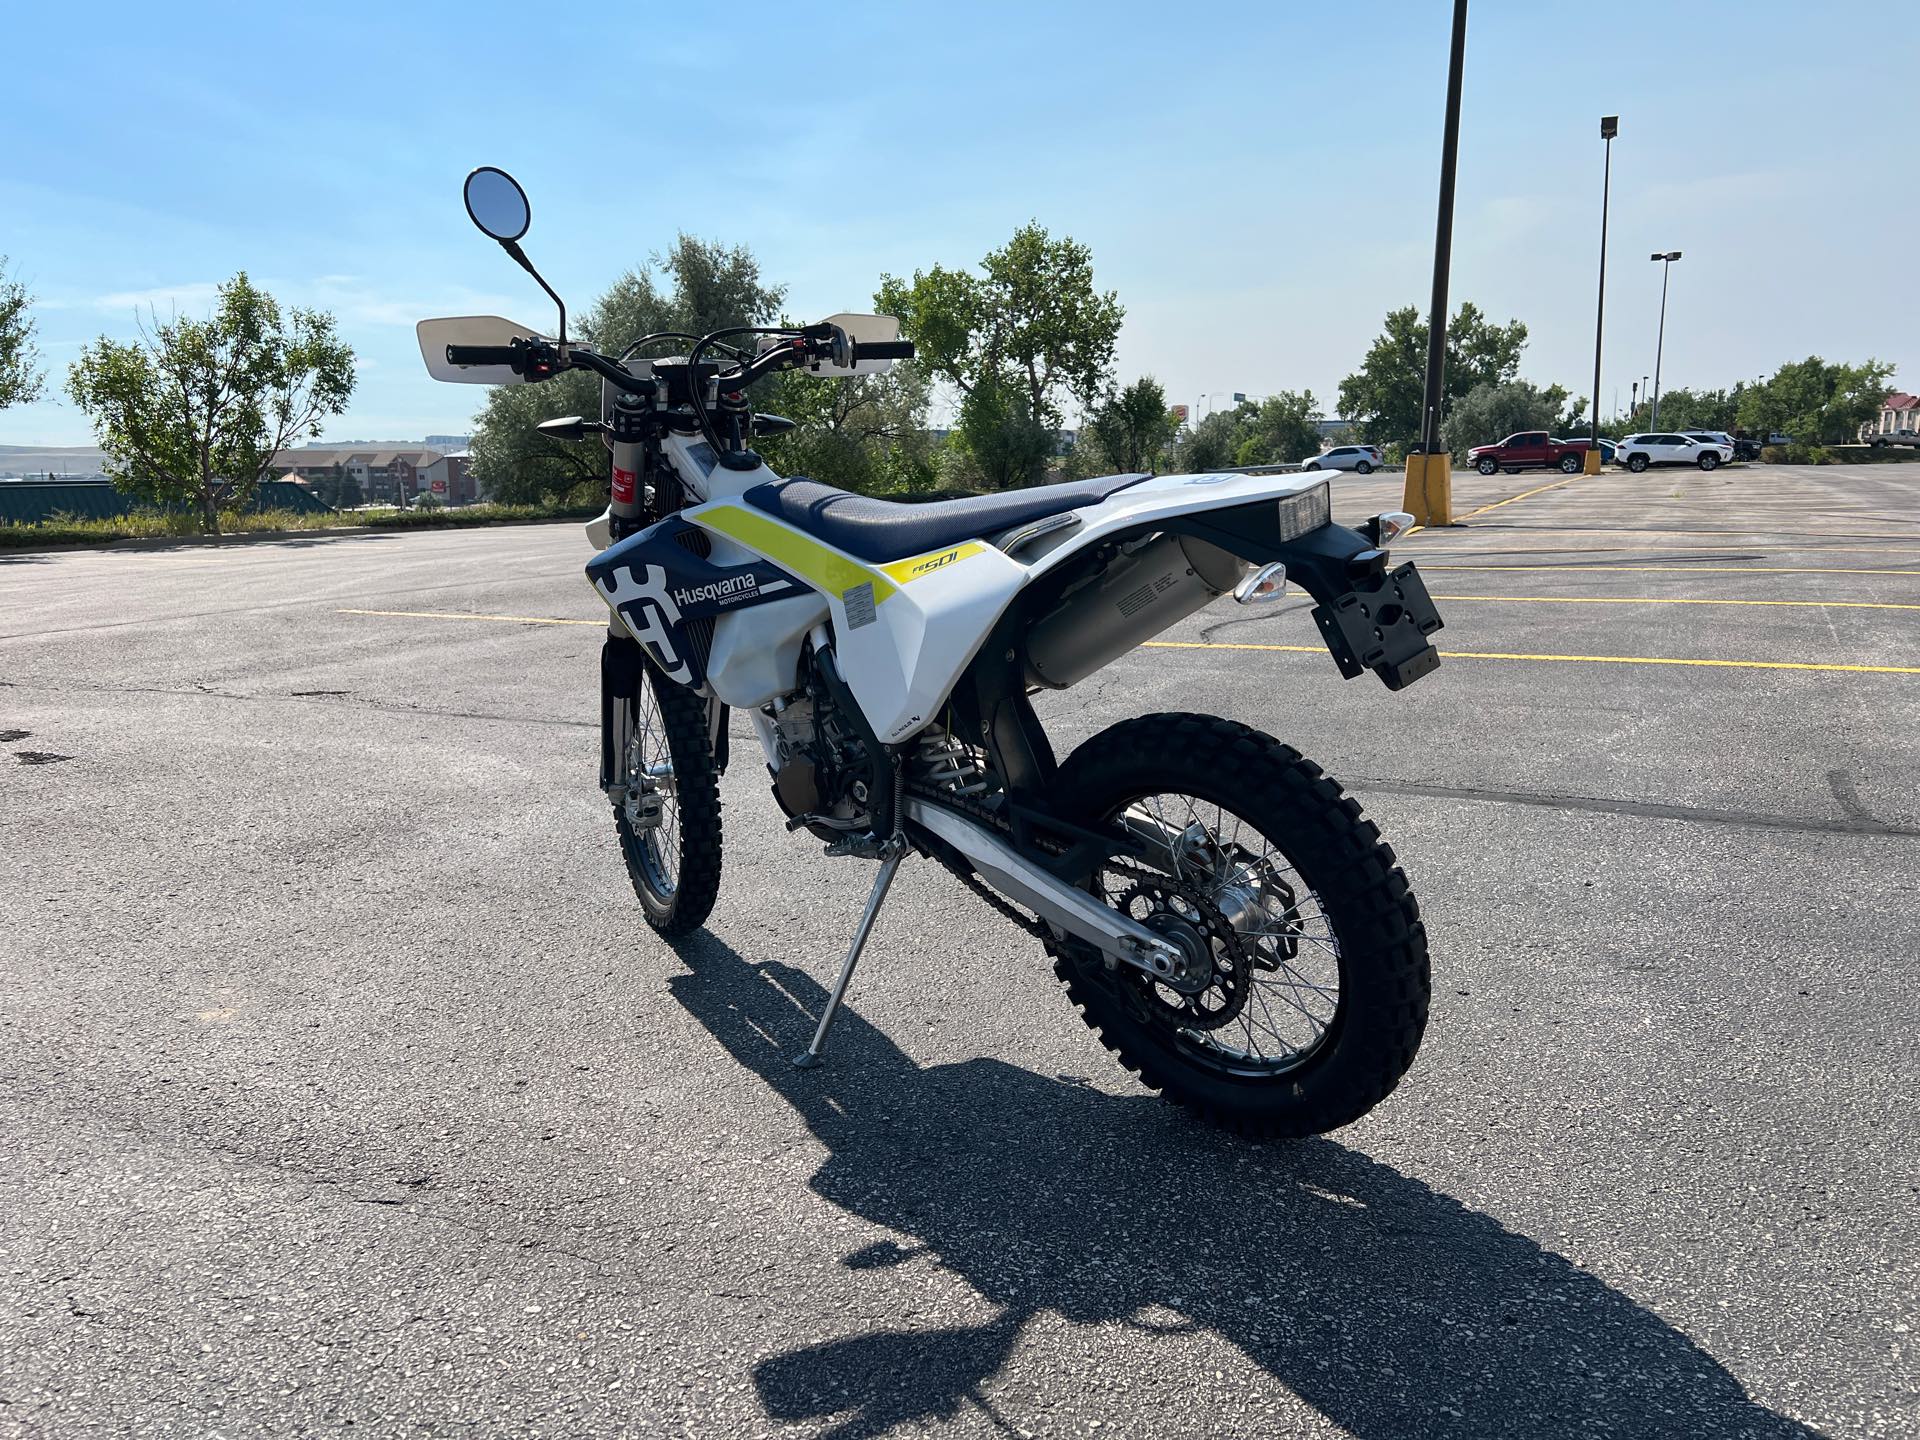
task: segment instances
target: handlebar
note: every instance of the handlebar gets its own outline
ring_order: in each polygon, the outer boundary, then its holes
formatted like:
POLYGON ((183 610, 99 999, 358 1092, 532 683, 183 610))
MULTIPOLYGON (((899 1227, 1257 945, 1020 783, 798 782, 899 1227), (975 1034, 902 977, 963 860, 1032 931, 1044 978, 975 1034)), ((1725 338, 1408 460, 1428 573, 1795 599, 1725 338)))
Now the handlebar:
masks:
POLYGON ((490 365, 512 365, 521 359, 522 349, 518 346, 450 345, 446 347, 447 364, 461 366, 490 365))

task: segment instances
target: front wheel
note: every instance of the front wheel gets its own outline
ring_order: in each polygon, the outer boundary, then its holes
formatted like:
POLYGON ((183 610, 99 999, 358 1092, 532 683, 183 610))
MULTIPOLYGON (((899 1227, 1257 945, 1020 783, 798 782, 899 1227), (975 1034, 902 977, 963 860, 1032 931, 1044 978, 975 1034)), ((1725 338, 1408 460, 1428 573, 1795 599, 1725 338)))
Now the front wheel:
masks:
POLYGON ((1561 458, 1557 466, 1563 474, 1572 475, 1580 472, 1584 466, 1580 457, 1570 455, 1561 458))
POLYGON ((1709 452, 1701 455, 1697 462, 1699 468, 1703 471, 1711 471, 1717 468, 1720 463, 1720 457, 1715 453, 1709 452))
POLYGON ((630 879, 648 924, 663 936, 676 937, 697 929, 711 912, 718 894, 722 855, 722 832, 717 770, 708 732, 707 704, 691 690, 667 680, 650 661, 645 663, 628 700, 629 736, 621 768, 627 798, 615 807, 616 828, 630 879))
POLYGON ((1482 459, 1476 463, 1476 468, 1482 476, 1491 476, 1498 472, 1499 467, 1497 462, 1491 459, 1482 459))
POLYGON ((1050 946, 1057 972, 1084 1019, 1122 1063, 1170 1100, 1225 1128, 1260 1137, 1318 1134, 1359 1119, 1390 1093, 1412 1063, 1426 1024, 1430 986, 1424 926, 1393 852, 1336 783, 1290 747, 1244 726, 1209 716, 1162 714, 1130 719, 1093 737, 1060 770, 1055 796, 1063 813, 1085 824, 1117 825, 1148 844, 1147 858, 1110 858, 1082 882, 1093 894, 1169 939, 1185 958, 1182 973, 1166 981, 1126 967, 1109 971, 1098 954, 1071 939, 1050 946))

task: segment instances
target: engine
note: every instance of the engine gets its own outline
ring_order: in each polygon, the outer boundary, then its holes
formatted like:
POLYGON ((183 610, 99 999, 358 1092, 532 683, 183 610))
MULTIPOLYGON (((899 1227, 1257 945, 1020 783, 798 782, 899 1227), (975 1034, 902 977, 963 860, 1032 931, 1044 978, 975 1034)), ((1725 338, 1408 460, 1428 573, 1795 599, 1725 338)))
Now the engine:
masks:
POLYGON ((840 714, 809 658, 803 690, 768 707, 774 731, 773 791, 777 802, 790 818, 809 817, 808 829, 821 838, 831 840, 848 831, 864 831, 871 826, 868 786, 870 771, 865 747, 852 725, 840 714))

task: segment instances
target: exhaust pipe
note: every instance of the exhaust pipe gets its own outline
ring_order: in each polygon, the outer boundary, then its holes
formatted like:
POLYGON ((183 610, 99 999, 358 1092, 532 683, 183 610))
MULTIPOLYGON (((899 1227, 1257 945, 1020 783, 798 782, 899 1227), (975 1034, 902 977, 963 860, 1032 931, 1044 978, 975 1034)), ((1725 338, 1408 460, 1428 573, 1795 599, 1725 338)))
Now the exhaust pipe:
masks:
POLYGON ((1057 607, 1033 625, 1026 642, 1025 683, 1064 690, 1236 587, 1249 567, 1230 552, 1192 537, 1161 535, 1110 563, 1105 570, 1065 596, 1057 607))

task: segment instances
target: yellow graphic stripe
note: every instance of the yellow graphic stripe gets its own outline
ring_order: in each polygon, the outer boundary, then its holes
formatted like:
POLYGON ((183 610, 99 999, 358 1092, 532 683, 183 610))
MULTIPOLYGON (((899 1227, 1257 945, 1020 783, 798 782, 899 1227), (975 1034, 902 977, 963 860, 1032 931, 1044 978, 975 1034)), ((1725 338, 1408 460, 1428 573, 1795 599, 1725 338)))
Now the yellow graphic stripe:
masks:
POLYGON ((871 582, 876 605, 893 594, 897 587, 884 575, 816 541, 805 534, 767 516, 735 506, 723 505, 698 511, 695 521, 727 535, 816 587, 842 599, 848 591, 871 582))
POLYGON ((900 584, 905 584, 983 551, 987 547, 977 542, 968 542, 956 547, 928 553, 881 566, 882 571, 900 584))
MULTIPOLYGON (((1467 660, 1477 659, 1577 663, 1631 664, 1695 667, 1899 674, 1920 674, 1920 667, 1885 666, 1803 662, 1545 654, 1494 652, 1443 652, 1439 652, 1441 658, 1467 660)), ((1143 645, 1153 648, 1250 650, 1301 653, 1323 653, 1325 647, 1268 644, 1210 642, 1148 641, 1143 645)))

